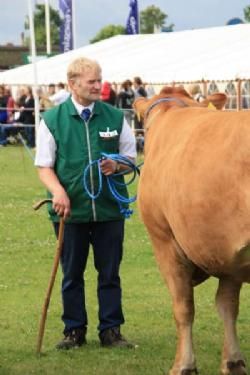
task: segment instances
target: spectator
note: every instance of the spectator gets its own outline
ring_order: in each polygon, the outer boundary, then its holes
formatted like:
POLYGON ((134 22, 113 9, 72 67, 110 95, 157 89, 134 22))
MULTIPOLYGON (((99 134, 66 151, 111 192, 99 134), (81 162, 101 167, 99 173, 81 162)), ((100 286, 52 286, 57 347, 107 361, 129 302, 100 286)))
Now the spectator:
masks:
POLYGON ((49 83, 48 90, 48 96, 51 96, 55 94, 56 92, 56 88, 55 84, 51 83, 50 85, 49 83))
POLYGON ((144 149, 144 134, 143 132, 139 132, 136 136, 136 148, 138 153, 143 153, 144 149))
POLYGON ((6 146, 7 145, 7 141, 5 129, 5 126, 2 126, 1 124, 6 124, 7 122, 8 117, 7 110, 7 98, 5 95, 5 88, 2 84, 0 87, 0 145, 2 146, 6 146))
POLYGON ((41 113, 42 112, 47 110, 53 107, 54 105, 50 99, 48 94, 43 92, 43 91, 40 87, 38 90, 39 104, 41 113))
POLYGON ((2 84, 0 87, 0 123, 6 123, 8 118, 7 109, 7 100, 8 100, 5 94, 5 88, 2 84))
POLYGON ((110 104, 114 106, 115 106, 116 102, 116 93, 112 87, 112 86, 109 82, 105 81, 102 85, 101 92, 101 99, 102 101, 110 104))
POLYGON ((20 109, 20 114, 19 121, 25 125, 24 133, 27 140, 27 145, 32 148, 35 147, 35 130, 33 125, 35 124, 34 107, 35 106, 34 99, 31 87, 27 86, 26 88, 25 86, 24 93, 26 98, 23 105, 20 109))
POLYGON ((20 107, 24 106, 24 105, 26 98, 26 89, 25 87, 21 87, 18 92, 17 97, 16 103, 18 107, 20 107))
POLYGON ((191 85, 189 88, 189 92, 190 94, 193 98, 195 100, 198 102, 202 102, 205 98, 206 97, 202 95, 200 87, 198 84, 194 84, 196 85, 191 85))
POLYGON ((130 126, 131 126, 133 117, 132 103, 133 103, 135 96, 134 92, 132 88, 132 82, 129 80, 127 80, 122 83, 120 92, 118 93, 117 102, 117 107, 123 109, 124 114, 130 126))
POLYGON ((7 119, 6 123, 8 123, 3 127, 2 128, 2 144, 6 145, 11 142, 10 140, 12 135, 12 141, 14 136, 18 133, 18 130, 13 126, 15 110, 14 112, 15 104, 15 102, 13 98, 11 93, 11 89, 9 87, 5 87, 5 94, 7 102, 7 119))
POLYGON ((7 100, 7 123, 12 123, 14 120, 14 114, 15 102, 11 92, 11 89, 9 87, 5 87, 5 93, 7 100))
POLYGON ((133 82, 134 86, 135 98, 142 96, 143 97, 147 97, 147 93, 145 89, 142 81, 140 77, 134 77, 134 81, 133 82))
MULTIPOLYGON (((147 93, 143 85, 143 83, 140 77, 135 77, 133 82, 134 86, 135 98, 140 97, 147 97, 147 93)), ((135 130, 137 131, 143 129, 143 121, 136 116, 135 117, 135 130)))
POLYGON ((53 95, 49 96, 49 100, 55 105, 58 105, 62 103, 68 99, 70 95, 70 93, 65 89, 65 85, 62 83, 58 83, 57 88, 57 90, 53 95))
POLYGON ((155 94, 155 90, 152 84, 146 84, 145 86, 146 94, 147 92, 147 97, 150 98, 154 96, 155 94))

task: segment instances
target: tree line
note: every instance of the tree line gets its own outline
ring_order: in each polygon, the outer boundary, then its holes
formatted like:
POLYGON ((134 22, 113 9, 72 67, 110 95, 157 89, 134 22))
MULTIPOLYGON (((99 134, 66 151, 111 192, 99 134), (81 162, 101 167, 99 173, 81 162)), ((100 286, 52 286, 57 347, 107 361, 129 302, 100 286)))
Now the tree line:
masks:
MULTIPOLYGON (((154 33, 154 28, 160 29, 164 29, 168 31, 174 31, 174 24, 165 25, 169 16, 153 4, 140 12, 140 34, 149 34, 154 33)), ((34 23, 36 43, 36 47, 44 47, 46 44, 45 15, 45 4, 36 4, 34 15, 34 23)), ((50 6, 50 22, 51 44, 55 46, 59 46, 60 26, 62 22, 59 12, 50 6)), ((121 35, 126 34, 126 30, 124 26, 111 24, 102 28, 89 42, 94 43, 116 35, 121 35)), ((244 8, 244 21, 248 23, 250 20, 250 5, 244 8)), ((24 26, 25 30, 29 30, 29 21, 28 16, 26 16, 24 26)), ((29 37, 27 36, 24 41, 25 45, 29 45, 29 37)))

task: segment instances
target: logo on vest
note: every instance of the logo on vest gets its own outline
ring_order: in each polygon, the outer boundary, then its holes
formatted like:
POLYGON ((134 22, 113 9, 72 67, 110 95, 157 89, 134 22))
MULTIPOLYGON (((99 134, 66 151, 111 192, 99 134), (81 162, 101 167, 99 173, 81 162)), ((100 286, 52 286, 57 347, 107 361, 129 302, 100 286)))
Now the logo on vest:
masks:
POLYGON ((117 130, 110 131, 109 128, 110 127, 107 127, 107 131, 105 132, 99 132, 99 134, 101 138, 106 140, 114 138, 118 136, 118 134, 117 130))

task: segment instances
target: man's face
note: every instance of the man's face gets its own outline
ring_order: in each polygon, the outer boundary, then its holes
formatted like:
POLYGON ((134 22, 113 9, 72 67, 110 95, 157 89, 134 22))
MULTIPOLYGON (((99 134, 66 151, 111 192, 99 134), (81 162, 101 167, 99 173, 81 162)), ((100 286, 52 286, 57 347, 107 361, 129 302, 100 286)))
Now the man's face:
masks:
POLYGON ((92 67, 94 68, 89 68, 84 71, 80 76, 75 79, 69 81, 69 85, 71 89, 73 97, 81 104, 88 105, 93 102, 100 98, 101 90, 101 80, 102 82, 101 72, 98 68, 92 67))
POLYGON ((49 86, 48 90, 49 94, 50 95, 56 94, 55 93, 55 87, 53 86, 49 86))

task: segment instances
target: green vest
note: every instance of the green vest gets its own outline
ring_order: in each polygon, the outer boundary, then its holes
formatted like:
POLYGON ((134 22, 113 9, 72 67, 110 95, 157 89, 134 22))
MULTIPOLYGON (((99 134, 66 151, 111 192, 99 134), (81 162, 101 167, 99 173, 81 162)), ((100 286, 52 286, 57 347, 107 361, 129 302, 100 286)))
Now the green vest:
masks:
MULTIPOLYGON (((67 101, 59 105, 44 113, 43 117, 47 126, 54 138, 57 149, 54 170, 60 182, 65 189, 69 197, 71 204, 71 215, 67 222, 74 223, 79 223, 95 221, 100 221, 119 220, 123 218, 117 202, 110 192, 106 182, 106 177, 103 176, 103 185, 102 192, 96 200, 92 200, 85 191, 83 184, 83 176, 86 166, 92 161, 100 159, 101 152, 110 153, 119 153, 119 140, 122 129, 123 121, 123 113, 119 110, 107 104, 100 101, 95 102, 94 108, 90 119, 86 122, 82 120, 72 102, 71 97, 67 101), (110 133, 110 137, 104 136, 110 133)), ((89 190, 94 189, 95 194, 98 190, 99 183, 97 166, 92 166, 88 186, 89 190)), ((50 205, 49 212, 51 220, 57 222, 59 218, 50 205)), ((117 191, 124 196, 127 196, 127 188, 122 186, 117 191)), ((124 182, 122 175, 118 182, 124 182)))

